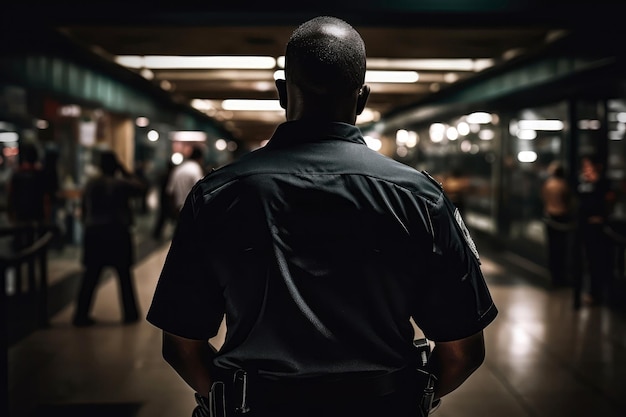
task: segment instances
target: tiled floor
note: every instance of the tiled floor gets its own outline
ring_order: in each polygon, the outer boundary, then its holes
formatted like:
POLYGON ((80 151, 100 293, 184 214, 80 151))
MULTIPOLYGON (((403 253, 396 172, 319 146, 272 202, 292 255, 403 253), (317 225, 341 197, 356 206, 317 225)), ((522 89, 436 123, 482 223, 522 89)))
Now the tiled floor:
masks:
MULTIPOLYGON (((499 318, 486 330, 487 352, 486 362, 462 387, 445 398, 435 416, 446 417, 481 416, 498 417, 622 417, 626 416, 626 323, 623 314, 602 307, 586 308, 576 311, 572 307, 570 289, 550 291, 532 284, 503 266, 492 257, 483 257, 483 267, 500 312, 499 318)), ((131 325, 122 325, 116 280, 108 280, 99 288, 93 312, 100 324, 90 328, 74 328, 69 324, 74 305, 69 305, 52 318, 52 327, 35 332, 11 348, 9 354, 9 391, 12 417, 54 416, 117 417, 189 417, 194 406, 193 393, 161 358, 159 330, 144 321, 131 325)), ((142 310, 146 312, 167 248, 166 243, 136 265, 134 272, 142 310)))

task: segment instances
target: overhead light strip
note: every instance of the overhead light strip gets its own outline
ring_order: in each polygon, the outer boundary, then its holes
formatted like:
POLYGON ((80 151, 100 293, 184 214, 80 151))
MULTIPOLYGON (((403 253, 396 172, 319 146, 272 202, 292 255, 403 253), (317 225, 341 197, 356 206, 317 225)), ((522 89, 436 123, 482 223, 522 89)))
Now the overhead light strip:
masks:
MULTIPOLYGON (((415 71, 380 71, 372 70, 374 71, 367 70, 365 77, 365 82, 374 83, 416 83, 419 79, 419 74, 415 71)), ((285 79, 285 74, 284 70, 277 70, 274 74, 274 79, 285 79)))
MULTIPOLYGON (((276 58, 268 56, 198 56, 120 55, 115 58, 116 62, 123 66, 136 69, 147 68, 154 70, 173 69, 263 69, 284 68, 284 56, 276 58)), ((405 59, 367 58, 367 70, 455 71, 467 71, 478 72, 494 65, 494 61, 490 59, 405 59)))
POLYGON ((227 99, 222 101, 222 107, 224 110, 237 111, 281 111, 283 110, 280 105, 279 100, 270 100, 238 99, 227 99))
POLYGON ((268 56, 137 56, 125 55, 116 57, 115 61, 119 64, 126 67, 138 69, 143 68, 158 69, 272 69, 276 67, 276 59, 268 56))

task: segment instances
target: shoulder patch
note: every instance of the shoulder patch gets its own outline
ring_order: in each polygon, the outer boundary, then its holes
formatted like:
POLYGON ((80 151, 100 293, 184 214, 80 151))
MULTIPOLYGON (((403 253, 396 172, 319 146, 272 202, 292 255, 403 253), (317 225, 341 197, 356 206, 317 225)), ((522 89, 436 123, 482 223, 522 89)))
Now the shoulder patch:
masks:
POLYGON ((470 235, 470 233, 465 224, 458 208, 455 208, 454 217, 459 227, 468 246, 476 258, 480 260, 479 255, 476 245, 470 235))
POLYGON ((434 184, 441 190, 443 191, 443 187, 442 183, 439 182, 426 171, 422 169, 421 173, 424 174, 427 179, 434 184))

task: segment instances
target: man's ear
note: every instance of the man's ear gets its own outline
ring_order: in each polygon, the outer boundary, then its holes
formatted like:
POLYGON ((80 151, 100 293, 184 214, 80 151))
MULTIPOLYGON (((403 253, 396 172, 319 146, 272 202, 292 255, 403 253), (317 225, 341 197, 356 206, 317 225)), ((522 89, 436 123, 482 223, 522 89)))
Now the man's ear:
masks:
POLYGON ((287 93, 286 80, 282 79, 277 79, 275 82, 276 87, 278 92, 280 105, 283 109, 287 109, 287 93))
POLYGON ((368 85, 363 85, 363 86, 359 92, 358 95, 357 99, 356 114, 359 115, 362 113, 365 107, 370 93, 370 89, 368 85))

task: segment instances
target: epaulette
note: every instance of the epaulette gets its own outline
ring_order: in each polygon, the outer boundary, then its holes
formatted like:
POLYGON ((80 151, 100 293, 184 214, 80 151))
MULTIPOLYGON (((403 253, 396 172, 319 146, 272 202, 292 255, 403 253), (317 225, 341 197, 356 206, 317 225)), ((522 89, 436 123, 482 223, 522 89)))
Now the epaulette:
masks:
POLYGON ((427 172, 428 171, 422 170, 421 173, 425 175, 426 178, 434 184, 441 190, 443 191, 443 184, 438 181, 427 172))

